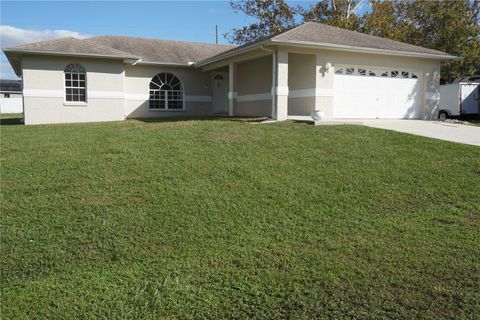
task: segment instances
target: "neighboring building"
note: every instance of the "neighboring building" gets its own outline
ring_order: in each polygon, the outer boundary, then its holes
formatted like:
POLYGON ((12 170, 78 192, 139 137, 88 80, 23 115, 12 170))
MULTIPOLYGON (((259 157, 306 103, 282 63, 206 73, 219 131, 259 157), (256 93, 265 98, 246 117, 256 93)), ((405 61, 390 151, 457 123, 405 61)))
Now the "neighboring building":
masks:
POLYGON ((458 78, 451 84, 444 85, 440 85, 440 94, 439 119, 444 120, 449 117, 454 116, 463 116, 480 115, 480 75, 475 75, 473 76, 466 76, 458 78))
POLYGON ((22 113, 23 111, 22 86, 22 82, 19 80, 0 80, 0 114, 13 113, 22 113))
POLYGON ((193 116, 220 114, 235 116, 268 116, 282 121, 291 116, 308 115, 315 110, 324 111, 326 119, 353 118, 431 119, 438 116, 440 61, 456 58, 442 52, 321 24, 309 22, 290 30, 263 40, 237 47, 209 44, 114 36, 102 36, 82 40, 71 38, 40 42, 3 49, 16 73, 23 78, 24 118, 26 124, 123 120, 127 118, 160 117, 184 115, 193 116))

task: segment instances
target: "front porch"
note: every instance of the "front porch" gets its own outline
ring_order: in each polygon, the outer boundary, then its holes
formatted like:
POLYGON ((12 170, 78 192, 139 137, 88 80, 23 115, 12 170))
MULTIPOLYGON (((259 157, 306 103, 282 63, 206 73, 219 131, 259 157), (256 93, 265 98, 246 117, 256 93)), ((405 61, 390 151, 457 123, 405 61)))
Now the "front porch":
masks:
MULTIPOLYGON (((225 100, 225 114, 232 116, 267 116, 273 120, 280 121, 289 119, 305 121, 313 121, 310 117, 311 112, 315 110, 323 110, 326 119, 332 119, 333 87, 333 69, 324 56, 313 52, 308 53, 292 52, 280 48, 274 50, 260 49, 248 55, 244 55, 226 63, 209 66, 203 71, 210 71, 213 79, 221 73, 225 74, 225 81, 222 85, 212 80, 212 101, 225 100), (225 85, 225 91, 219 88, 225 85)), ((218 110, 218 105, 213 109, 218 110)))

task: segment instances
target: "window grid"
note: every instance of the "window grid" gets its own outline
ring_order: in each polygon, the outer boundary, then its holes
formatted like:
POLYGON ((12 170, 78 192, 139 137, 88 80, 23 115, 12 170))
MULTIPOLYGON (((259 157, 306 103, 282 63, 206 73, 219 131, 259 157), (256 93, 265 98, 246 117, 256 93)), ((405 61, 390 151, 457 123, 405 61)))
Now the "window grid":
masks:
POLYGON ((86 75, 85 71, 81 65, 77 64, 69 64, 65 69, 65 100, 68 102, 86 102, 86 75))
POLYGON ((341 67, 335 70, 335 74, 352 75, 362 76, 377 77, 377 76, 382 77, 401 78, 405 78, 418 79, 418 74, 414 72, 403 71, 393 70, 390 71, 386 70, 375 70, 362 68, 346 67, 341 67))
POLYGON ((149 108, 152 110, 184 110, 183 89, 180 82, 178 78, 171 74, 167 73, 160 73, 152 79, 150 84, 149 99, 149 108))

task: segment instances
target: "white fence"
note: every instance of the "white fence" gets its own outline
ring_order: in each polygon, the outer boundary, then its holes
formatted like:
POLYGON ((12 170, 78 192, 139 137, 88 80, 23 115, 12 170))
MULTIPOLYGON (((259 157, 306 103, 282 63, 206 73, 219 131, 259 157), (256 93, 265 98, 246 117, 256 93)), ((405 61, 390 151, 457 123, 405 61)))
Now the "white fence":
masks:
POLYGON ((0 112, 1 114, 10 113, 22 113, 23 111, 23 102, 22 95, 13 95, 13 94, 8 98, 0 97, 0 112))

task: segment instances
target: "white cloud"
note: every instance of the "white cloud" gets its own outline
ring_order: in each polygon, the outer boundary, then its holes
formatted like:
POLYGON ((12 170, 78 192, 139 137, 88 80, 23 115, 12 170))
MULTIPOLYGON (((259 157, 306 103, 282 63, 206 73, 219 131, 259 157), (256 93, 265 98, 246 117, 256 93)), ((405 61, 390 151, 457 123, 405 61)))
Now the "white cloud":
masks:
MULTIPOLYGON (((81 39, 89 37, 89 35, 69 30, 41 30, 23 29, 6 25, 0 25, 0 47, 3 48, 10 47, 22 44, 47 40, 50 40, 67 37, 73 37, 81 39)), ((0 77, 3 79, 14 79, 16 77, 7 60, 3 53, 1 55, 1 68, 0 77)))
POLYGON ((0 25, 0 43, 2 48, 13 46, 21 44, 55 39, 67 37, 73 37, 82 39, 90 36, 88 35, 77 32, 68 30, 35 30, 23 29, 11 26, 5 25, 0 25))

